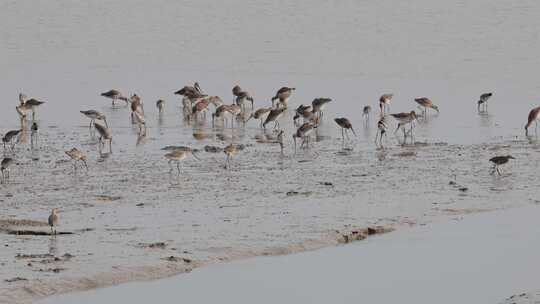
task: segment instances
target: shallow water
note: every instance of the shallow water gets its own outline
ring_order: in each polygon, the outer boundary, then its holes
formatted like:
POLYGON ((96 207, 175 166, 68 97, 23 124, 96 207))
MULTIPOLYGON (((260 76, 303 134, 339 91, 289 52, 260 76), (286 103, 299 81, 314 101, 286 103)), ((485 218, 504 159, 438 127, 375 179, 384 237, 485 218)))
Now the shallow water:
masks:
MULTIPOLYGON (((56 239, 0 235, 4 249, 0 255, 1 280, 22 276, 30 282, 0 283, 0 294, 30 286, 39 278, 47 286, 17 296, 37 297, 56 292, 105 284, 98 276, 110 272, 122 273, 141 266, 163 266, 160 258, 180 254, 205 263, 258 254, 309 249, 305 241, 320 241, 320 246, 335 243, 334 231, 376 224, 399 225, 430 222, 443 217, 536 203, 538 144, 523 137, 523 127, 529 110, 536 105, 539 87, 536 81, 540 5, 533 1, 487 1, 438 3, 418 0, 408 3, 340 1, 287 3, 230 1, 221 4, 208 1, 111 1, 107 3, 18 1, 1 3, 0 58, 0 132, 19 127, 15 108, 19 91, 48 102, 37 113, 41 129, 39 151, 29 151, 29 144, 18 144, 11 182, 0 186, 1 218, 45 220, 52 207, 61 208, 61 230, 96 229, 56 239), (291 110, 280 122, 287 132, 286 157, 279 157, 279 146, 254 142, 261 131, 253 120, 243 130, 212 130, 209 122, 194 126, 183 121, 179 99, 171 93, 198 80, 205 91, 230 103, 232 86, 238 83, 254 95, 256 108, 270 105, 269 98, 284 84, 298 88, 291 100, 291 108, 321 96, 333 97, 313 148, 293 156, 291 110), (377 109, 378 96, 393 91, 392 112, 415 110, 414 97, 429 96, 441 109, 441 114, 422 119, 415 130, 417 146, 402 147, 390 133, 384 151, 374 148, 376 110, 365 128, 360 112, 365 104, 377 109), (201 153, 201 163, 190 157, 182 165, 183 174, 178 178, 167 173, 169 169, 160 148, 167 145, 224 146, 232 141, 251 145, 234 159, 232 172, 223 170, 224 154, 201 153), (126 108, 111 108, 110 102, 98 94, 111 88, 140 95, 144 101, 149 135, 139 141, 126 108), (96 139, 88 132, 88 120, 77 111, 93 108, 106 114, 114 132, 114 153, 106 158, 98 157, 96 139), (68 269, 59 273, 38 272, 39 266, 26 266, 28 261, 14 260, 16 253, 41 253, 51 251, 76 255, 61 266, 68 269), (63 151, 77 146, 89 155, 90 172, 74 175, 63 151), (331 118, 348 116, 359 135, 350 145, 354 151, 343 151, 339 131, 331 118), (504 169, 505 177, 489 176, 489 157, 510 153, 518 158, 504 169), (493 90, 488 113, 478 114, 476 104, 479 94, 493 90), (82 273, 94 279, 85 286, 66 285, 61 279, 79 277, 82 273), (141 249, 137 244, 167 241, 167 249, 141 249), (166 100, 166 111, 160 119, 153 104, 159 97, 166 100), (102 195, 121 197, 114 201, 103 200, 102 195), (304 194, 286 196, 293 190, 304 194), (448 185, 455 175, 457 185, 448 185)), ((118 275, 117 281, 133 279, 128 275, 118 275)))

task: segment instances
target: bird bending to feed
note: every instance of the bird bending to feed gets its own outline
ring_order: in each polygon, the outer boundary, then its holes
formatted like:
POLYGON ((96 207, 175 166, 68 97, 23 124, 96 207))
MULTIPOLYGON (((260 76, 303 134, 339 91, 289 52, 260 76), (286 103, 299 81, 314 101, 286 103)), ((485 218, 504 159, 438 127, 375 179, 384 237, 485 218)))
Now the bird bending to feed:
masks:
POLYGON ((86 162, 87 158, 85 154, 81 151, 76 148, 72 148, 71 150, 65 151, 66 155, 68 155, 71 159, 73 162, 73 164, 75 172, 77 171, 77 162, 82 162, 88 172, 88 167, 86 162))
POLYGON ((251 114, 254 119, 258 119, 260 122, 259 126, 262 127, 264 121, 265 115, 266 114, 268 113, 273 109, 270 107, 266 108, 262 108, 258 109, 253 113, 251 114))
POLYGON ((0 164, 0 169, 2 176, 2 182, 9 179, 10 177, 10 171, 9 167, 14 163, 14 159, 12 158, 7 157, 3 159, 0 164))
POLYGON ((56 209, 52 209, 50 216, 48 218, 48 224, 50 227, 51 231, 51 235, 55 235, 57 234, 56 230, 56 226, 58 226, 59 222, 59 216, 57 213, 57 209, 55 208, 56 209))
POLYGON ((331 102, 333 100, 330 98, 315 98, 312 102, 312 113, 317 115, 321 120, 323 116, 323 110, 327 103, 331 102))
POLYGON ((369 120, 371 110, 371 106, 367 105, 368 106, 364 106, 363 111, 363 117, 367 120, 369 120))
POLYGON ((280 107, 280 105, 285 108, 287 108, 288 103, 289 99, 292 94, 293 91, 295 91, 295 88, 285 87, 281 87, 276 93, 274 97, 272 97, 272 105, 274 108, 274 103, 277 99, 279 103, 278 103, 277 107, 280 107))
POLYGON ((491 93, 487 93, 481 94, 481 95, 477 103, 478 105, 478 111, 481 111, 481 106, 482 108, 482 110, 485 111, 487 110, 487 104, 488 100, 492 97, 493 93, 489 92, 491 93))
POLYGON ((183 104, 185 105, 189 105, 189 107, 191 107, 193 103, 199 99, 207 96, 202 91, 198 83, 196 81, 193 86, 185 86, 181 89, 175 92, 174 94, 177 95, 183 96, 183 104))
POLYGON ((108 127, 106 116, 99 112, 95 110, 88 110, 84 111, 80 111, 83 115, 90 119, 89 129, 91 129, 92 126, 95 122, 95 120, 100 120, 104 121, 106 127, 108 127))
POLYGON ((302 142, 300 148, 308 147, 309 149, 309 137, 312 131, 316 128, 317 128, 317 125, 311 122, 307 122, 301 125, 293 135, 294 144, 295 150, 295 155, 297 150, 296 145, 297 147, 296 140, 297 138, 301 138, 302 142))
POLYGON ((535 134, 537 133, 538 121, 538 120, 540 117, 540 107, 536 107, 531 110, 528 116, 528 121, 526 125, 525 126, 526 136, 529 136, 528 132, 528 128, 532 125, 533 121, 535 124, 535 134))
POLYGON ((238 149, 237 145, 233 144, 230 144, 224 148, 223 151, 226 155, 226 162, 225 167, 226 169, 230 169, 231 167, 231 159, 238 153, 238 149))
POLYGON ((404 136, 405 139, 407 136, 407 134, 405 130, 405 126, 406 124, 410 124, 410 129, 408 133, 410 133, 412 139, 413 121, 417 119, 417 116, 414 110, 409 113, 405 113, 389 114, 393 117, 399 122, 397 127, 394 133, 396 133, 400 128, 400 126, 403 130, 404 136))
POLYGON ((109 128, 102 125, 98 123, 94 123, 94 125, 99 134, 100 134, 98 146, 99 146, 99 150, 100 154, 101 154, 106 141, 110 142, 109 143, 109 152, 112 153, 112 132, 109 128))
POLYGON ((235 85, 232 90, 234 102, 243 108, 245 107, 245 102, 250 100, 251 104, 251 108, 253 109, 254 104, 254 100, 252 96, 246 91, 242 90, 240 86, 236 85, 235 85))
POLYGON ((386 117, 387 116, 382 116, 378 122, 377 125, 377 132, 375 140, 376 145, 379 147, 383 148, 382 139, 384 134, 385 138, 387 133, 388 127, 388 123, 386 117))
POLYGON ((497 156, 490 159, 489 161, 493 163, 494 165, 492 169, 490 174, 494 174, 496 172, 499 174, 497 175, 501 175, 501 173, 499 169, 499 166, 505 164, 510 160, 508 159, 515 159, 513 156, 509 155, 505 156, 497 156))
POLYGON ((168 172, 172 172, 174 169, 172 165, 172 162, 176 162, 177 165, 178 175, 181 173, 180 168, 180 161, 184 160, 190 153, 195 159, 200 160, 195 154, 196 150, 187 147, 183 147, 187 149, 177 149, 164 155, 165 158, 167 159, 170 166, 170 171, 168 172))
POLYGON ((129 103, 128 98, 124 96, 123 95, 122 93, 117 90, 113 89, 109 90, 109 91, 101 93, 100 95, 104 97, 108 98, 112 100, 112 106, 115 106, 115 102, 118 100, 122 100, 125 101, 126 105, 126 107, 129 103))
POLYGON ((389 107, 392 97, 393 99, 393 94, 391 93, 389 94, 384 94, 380 97, 379 102, 379 104, 381 115, 385 114, 389 109, 391 107, 389 107))
POLYGON ((424 116, 427 114, 427 108, 431 108, 438 112, 439 114, 439 111, 438 106, 434 105, 432 101, 428 98, 426 97, 423 97, 419 98, 414 98, 415 102, 419 104, 419 107, 423 108, 424 116))
POLYGON ((335 118, 334 121, 341 127, 342 135, 342 139, 344 142, 345 138, 345 134, 349 140, 348 130, 351 130, 352 132, 355 136, 356 138, 356 135, 351 123, 350 122, 347 118, 341 117, 343 118, 335 118))
POLYGON ((271 110, 266 118, 265 122, 263 124, 263 128, 266 129, 266 125, 270 123, 270 122, 274 122, 274 129, 278 128, 279 126, 279 122, 278 120, 282 115, 286 109, 287 108, 277 108, 271 110))
POLYGON ((34 145, 37 145, 38 139, 39 128, 37 123, 35 122, 33 122, 31 126, 31 146, 33 149, 34 145))
POLYGON ((3 137, 2 140, 4 147, 5 150, 6 148, 6 144, 10 144, 11 142, 11 150, 13 150, 17 141, 16 138, 22 131, 21 129, 17 130, 11 130, 6 133, 3 137))
POLYGON ((165 101, 162 99, 160 99, 156 101, 156 106, 160 114, 163 112, 164 106, 165 101))
POLYGON ((212 126, 214 126, 215 117, 226 120, 224 116, 225 113, 229 113, 231 116, 231 128, 234 128, 234 121, 236 117, 240 114, 241 114, 242 110, 239 105, 234 104, 230 105, 221 105, 216 108, 215 113, 212 114, 212 126))

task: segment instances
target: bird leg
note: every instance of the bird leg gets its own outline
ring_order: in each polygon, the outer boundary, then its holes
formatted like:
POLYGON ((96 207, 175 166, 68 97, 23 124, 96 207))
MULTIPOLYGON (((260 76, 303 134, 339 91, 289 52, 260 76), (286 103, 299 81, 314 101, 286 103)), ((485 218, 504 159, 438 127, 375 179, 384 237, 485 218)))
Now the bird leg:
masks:
POLYGON ((169 160, 168 163, 170 167, 169 173, 170 173, 174 170, 172 164, 171 165, 172 160, 169 160))
POLYGON ((181 173, 180 168, 180 163, 181 162, 177 161, 177 165, 178 175, 182 174, 181 173))

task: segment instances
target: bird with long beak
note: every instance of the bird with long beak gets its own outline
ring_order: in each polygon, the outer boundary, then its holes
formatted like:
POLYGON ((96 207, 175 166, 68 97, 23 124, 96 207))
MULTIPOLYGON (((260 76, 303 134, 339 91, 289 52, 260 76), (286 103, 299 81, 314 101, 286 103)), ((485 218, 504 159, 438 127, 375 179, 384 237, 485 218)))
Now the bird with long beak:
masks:
POLYGON ((490 159, 489 161, 493 163, 494 164, 492 168, 492 170, 490 174, 494 174, 496 172, 499 174, 497 175, 501 175, 501 173, 499 169, 499 165, 500 166, 507 163, 509 160, 510 159, 515 159, 513 156, 509 155, 505 156, 497 156, 490 159))
POLYGON ((231 159, 237 154, 239 150, 237 145, 233 144, 230 144, 224 148, 223 151, 226 155, 226 161, 225 168, 230 169, 231 167, 231 159))
POLYGON ((410 128, 409 132, 411 136, 411 141, 413 137, 412 135, 413 127, 413 123, 417 118, 415 111, 412 111, 408 113, 405 113, 389 114, 393 117, 397 120, 398 120, 398 125, 394 133, 395 133, 401 128, 403 129, 404 137, 405 139, 407 136, 407 134, 405 130, 405 125, 410 124, 410 128))
POLYGON ((265 116, 265 114, 269 113, 272 109, 272 107, 268 107, 266 108, 262 108, 258 109, 254 112, 251 115, 252 118, 257 119, 261 122, 260 123, 259 126, 262 128, 265 116))
POLYGON ((271 110, 266 118, 265 122, 263 124, 263 128, 266 129, 266 125, 272 122, 274 122, 274 129, 279 128, 279 123, 278 119, 280 118, 286 109, 285 107, 281 108, 276 108, 271 110))
POLYGON ((293 137, 295 150, 295 154, 296 154, 297 148, 296 139, 301 137, 302 141, 300 148, 303 148, 305 144, 308 148, 309 146, 309 137, 312 132, 318 125, 311 122, 307 122, 298 128, 296 132, 292 135, 293 137))
POLYGON ((101 93, 100 95, 104 97, 108 98, 112 100, 112 105, 114 108, 116 100, 121 100, 125 101, 126 105, 126 107, 129 103, 128 98, 124 96, 123 95, 120 91, 113 89, 109 90, 109 91, 101 93))
POLYGON ((274 103, 277 99, 279 102, 277 106, 278 107, 280 107, 287 108, 289 99, 294 91, 295 91, 295 88, 287 87, 281 87, 276 93, 274 97, 272 97, 272 105, 274 108, 274 103))
POLYGON ((415 101, 423 111, 424 114, 422 115, 426 116, 427 112, 427 108, 431 108, 438 112, 439 114, 439 110, 438 106, 434 105, 432 101, 428 98, 426 97, 422 97, 420 98, 416 98, 414 99, 415 101))
POLYGON ((75 173, 77 170, 77 162, 82 162, 88 172, 88 170, 87 161, 86 163, 87 158, 85 154, 83 152, 76 148, 72 148, 71 150, 65 151, 66 155, 68 155, 71 159, 73 162, 74 169, 75 173))
POLYGON ((356 138, 356 135, 351 123, 347 118, 342 117, 340 118, 335 118, 334 121, 339 125, 337 126, 341 127, 342 135, 342 139, 344 143, 345 138, 345 134, 349 140, 348 129, 349 131, 350 129, 356 138))
POLYGON ((323 111, 326 105, 327 104, 333 100, 330 98, 315 98, 312 102, 312 113, 317 115, 321 120, 322 122, 323 112, 323 111))
POLYGON ((194 158, 200 161, 200 160, 195 154, 197 150, 192 149, 188 148, 190 149, 178 149, 168 153, 163 156, 167 159, 170 166, 170 172, 174 171, 172 164, 172 162, 176 162, 176 166, 178 171, 178 175, 182 174, 181 173, 180 168, 180 162, 186 158, 187 156, 191 154, 194 158))
POLYGON ((102 125, 98 123, 94 123, 94 125, 99 134, 100 134, 99 141, 98 146, 99 144, 99 151, 102 155, 102 151, 106 141, 110 142, 109 143, 109 153, 112 153, 112 141, 113 137, 111 129, 102 125))
POLYGON ((95 122, 95 120, 102 120, 105 124, 106 127, 108 127, 106 116, 99 112, 95 110, 88 110, 84 111, 80 111, 83 115, 90 119, 89 129, 91 129, 92 126, 95 122))

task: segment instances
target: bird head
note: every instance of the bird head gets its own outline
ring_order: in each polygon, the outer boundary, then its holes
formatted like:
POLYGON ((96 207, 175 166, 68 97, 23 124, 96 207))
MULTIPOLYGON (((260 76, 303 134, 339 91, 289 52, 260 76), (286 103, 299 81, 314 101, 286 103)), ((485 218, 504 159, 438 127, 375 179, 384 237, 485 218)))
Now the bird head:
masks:
POLYGON ((515 159, 513 156, 509 155, 506 157, 509 159, 515 159))

